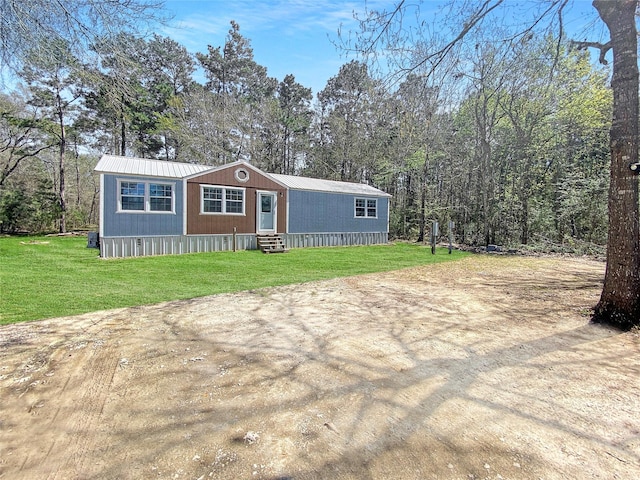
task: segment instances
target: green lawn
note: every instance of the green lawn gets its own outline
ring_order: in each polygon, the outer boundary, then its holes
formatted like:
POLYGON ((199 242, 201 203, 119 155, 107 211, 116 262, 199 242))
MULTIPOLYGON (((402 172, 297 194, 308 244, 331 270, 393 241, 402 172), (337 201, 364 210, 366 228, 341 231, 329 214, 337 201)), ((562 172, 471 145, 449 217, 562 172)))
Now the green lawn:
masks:
POLYGON ((405 243, 391 245, 295 249, 286 254, 265 255, 258 251, 220 252, 213 253, 103 260, 97 256, 98 250, 86 248, 87 240, 83 237, 0 237, 0 324, 4 324, 76 314, 106 309, 140 305, 201 296, 374 272, 395 270, 406 267, 459 259, 468 254, 456 251, 449 255, 445 248, 432 255, 429 247, 405 243))

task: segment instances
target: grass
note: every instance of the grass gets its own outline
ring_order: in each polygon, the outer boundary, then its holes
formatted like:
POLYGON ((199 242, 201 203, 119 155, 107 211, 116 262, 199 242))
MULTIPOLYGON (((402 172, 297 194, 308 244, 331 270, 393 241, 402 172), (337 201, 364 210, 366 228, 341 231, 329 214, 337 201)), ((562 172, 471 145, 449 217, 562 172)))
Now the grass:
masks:
POLYGON ((97 250, 86 248, 87 240, 82 237, 0 237, 0 325, 77 314, 100 310, 149 304, 165 301, 192 298, 221 293, 239 291, 375 272, 395 270, 407 267, 460 259, 467 253, 455 251, 449 256, 444 248, 432 255, 429 247, 405 243, 371 246, 293 249, 289 253, 266 255, 258 251, 220 252, 198 254, 102 260, 97 255, 97 250))

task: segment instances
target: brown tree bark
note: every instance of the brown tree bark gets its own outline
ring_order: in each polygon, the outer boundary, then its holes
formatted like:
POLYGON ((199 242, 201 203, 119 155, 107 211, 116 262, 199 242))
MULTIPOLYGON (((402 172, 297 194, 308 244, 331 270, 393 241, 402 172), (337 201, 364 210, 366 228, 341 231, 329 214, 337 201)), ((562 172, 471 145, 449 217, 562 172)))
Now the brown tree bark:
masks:
POLYGON ((67 210, 66 199, 65 172, 66 140, 66 135, 64 117, 63 101, 59 90, 57 93, 57 113, 60 130, 59 159, 59 185, 58 198, 60 210, 59 229, 59 233, 66 233, 66 214, 67 210))
POLYGON ((610 31, 610 46, 613 52, 613 68, 612 87, 614 98, 612 127, 610 133, 611 157, 611 173, 608 208, 609 212, 609 228, 607 250, 607 265, 603 290, 600 300, 595 309, 592 321, 599 323, 606 323, 624 330, 640 325, 640 246, 638 177, 629 166, 638 161, 638 97, 639 77, 637 61, 637 34, 635 15, 639 0, 594 0, 593 5, 610 31))

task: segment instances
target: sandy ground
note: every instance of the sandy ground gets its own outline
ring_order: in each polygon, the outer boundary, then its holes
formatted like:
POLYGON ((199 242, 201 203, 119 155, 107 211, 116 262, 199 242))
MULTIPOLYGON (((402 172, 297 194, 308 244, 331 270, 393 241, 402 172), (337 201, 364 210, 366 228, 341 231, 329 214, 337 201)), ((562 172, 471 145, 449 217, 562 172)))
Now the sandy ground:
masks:
POLYGON ((544 479, 640 479, 640 335, 589 324, 589 309, 597 302, 605 265, 582 259, 564 259, 476 256, 454 263, 126 309, 0 327, 0 478, 5 479, 544 479))

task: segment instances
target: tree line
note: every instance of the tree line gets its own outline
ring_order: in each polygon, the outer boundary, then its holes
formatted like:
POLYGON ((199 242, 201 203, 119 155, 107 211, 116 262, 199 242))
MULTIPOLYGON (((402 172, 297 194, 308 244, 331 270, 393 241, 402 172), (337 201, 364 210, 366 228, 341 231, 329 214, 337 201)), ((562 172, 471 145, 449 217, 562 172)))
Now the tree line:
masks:
POLYGON ((497 243, 528 245, 535 241, 572 249, 606 242, 607 265, 602 295, 591 319, 628 330, 640 320, 640 207, 638 195, 638 0, 593 0, 592 7, 608 32, 609 40, 566 42, 563 17, 572 4, 569 0, 539 0, 521 5, 497 0, 449 0, 426 20, 420 2, 395 1, 389 10, 370 10, 365 3, 363 16, 355 15, 360 30, 340 45, 363 60, 347 62, 315 98, 290 75, 281 81, 268 77, 266 68, 255 62, 250 44, 234 21, 224 44, 193 56, 171 39, 139 34, 163 20, 161 0, 65 0, 25 0, 21 2, 0 2, 0 70, 16 72, 25 84, 22 92, 1 95, 0 230, 38 230, 56 224, 63 233, 69 224, 95 222, 98 188, 90 170, 98 151, 215 164, 244 158, 269 171, 371 183, 393 194, 391 236, 423 239, 429 221, 448 219, 457 224, 457 241, 470 244, 497 243), (612 72, 596 67, 577 49, 599 49, 601 65, 612 53, 612 72), (387 59, 387 71, 370 75, 379 58, 387 59), (196 67, 203 69, 206 83, 195 80, 196 67))
POLYGON ((316 96, 289 74, 282 81, 269 76, 266 68, 255 61, 250 40, 241 35, 239 25, 233 21, 224 44, 193 55, 174 40, 157 35, 145 39, 126 32, 93 42, 91 62, 78 56, 63 38, 48 42, 46 56, 41 55, 41 46, 27 54, 18 75, 22 88, 0 96, 0 228, 3 232, 65 230, 96 224, 99 186, 92 169, 101 153, 215 165, 243 159, 268 172, 368 183, 392 194, 390 230, 391 237, 422 240, 432 221, 455 222, 455 240, 464 244, 547 245, 569 249, 590 249, 607 241, 608 133, 612 104, 608 69, 595 66, 586 52, 575 49, 563 38, 529 36, 513 44, 485 42, 480 31, 475 46, 464 49, 438 76, 415 70, 394 86, 372 77, 366 64, 355 60, 345 63, 316 96))

